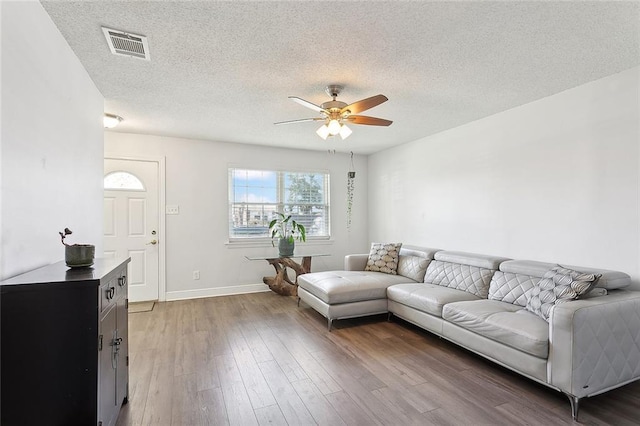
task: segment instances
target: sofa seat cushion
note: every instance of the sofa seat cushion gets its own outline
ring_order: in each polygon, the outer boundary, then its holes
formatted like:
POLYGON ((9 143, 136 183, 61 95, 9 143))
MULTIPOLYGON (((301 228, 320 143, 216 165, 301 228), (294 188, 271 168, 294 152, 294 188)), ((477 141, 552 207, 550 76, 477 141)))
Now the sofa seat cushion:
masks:
POLYGON ((298 276, 298 285, 327 304, 336 304, 378 299, 382 299, 386 298, 386 291, 389 286, 395 284, 413 282, 409 278, 402 276, 370 271, 328 271, 324 272, 315 272, 298 276))
POLYGON ((468 302, 459 302, 447 304, 443 310, 443 319, 463 328, 503 344, 540 358, 547 359, 549 349, 549 326, 547 322, 520 306, 493 300, 479 300, 468 302))
POLYGON ((461 301, 480 300, 480 298, 468 292, 432 284, 418 283, 409 283, 407 284, 400 284, 392 286, 387 289, 387 296, 389 299, 418 310, 442 318, 443 306, 449 303, 461 301))

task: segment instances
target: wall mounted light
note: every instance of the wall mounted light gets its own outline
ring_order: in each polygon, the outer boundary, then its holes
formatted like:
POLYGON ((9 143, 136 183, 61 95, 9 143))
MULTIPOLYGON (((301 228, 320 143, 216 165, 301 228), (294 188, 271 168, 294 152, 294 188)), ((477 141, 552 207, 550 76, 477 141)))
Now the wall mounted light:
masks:
POLYGON ((106 113, 105 112, 103 119, 104 128, 113 128, 117 126, 122 120, 123 122, 123 118, 117 115, 106 113))

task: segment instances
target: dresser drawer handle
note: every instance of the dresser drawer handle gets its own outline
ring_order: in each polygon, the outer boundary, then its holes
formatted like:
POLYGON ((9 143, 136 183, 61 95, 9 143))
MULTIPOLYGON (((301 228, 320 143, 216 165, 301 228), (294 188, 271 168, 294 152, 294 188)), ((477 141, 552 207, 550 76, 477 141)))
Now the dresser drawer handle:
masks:
POLYGON ((127 282, 127 277, 125 276, 123 276, 118 278, 118 283, 120 287, 125 286, 127 282))
POLYGON ((106 298, 109 300, 113 298, 115 294, 115 287, 110 287, 110 288, 106 290, 106 298))

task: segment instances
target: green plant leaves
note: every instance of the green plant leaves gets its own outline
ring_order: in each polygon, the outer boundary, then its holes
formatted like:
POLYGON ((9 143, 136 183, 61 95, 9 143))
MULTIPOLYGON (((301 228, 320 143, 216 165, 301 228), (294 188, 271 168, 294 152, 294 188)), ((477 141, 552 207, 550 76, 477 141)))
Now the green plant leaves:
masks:
POLYGON ((285 216, 284 213, 276 212, 279 218, 272 220, 269 224, 271 238, 284 238, 293 243, 295 239, 301 241, 306 241, 306 230, 304 226, 292 219, 292 215, 285 216))

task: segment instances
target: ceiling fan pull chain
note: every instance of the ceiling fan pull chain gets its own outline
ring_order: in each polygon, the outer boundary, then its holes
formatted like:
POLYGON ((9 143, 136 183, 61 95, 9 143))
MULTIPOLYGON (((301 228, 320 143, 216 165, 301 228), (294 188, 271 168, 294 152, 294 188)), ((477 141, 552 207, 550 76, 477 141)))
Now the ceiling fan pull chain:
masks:
POLYGON ((350 181, 351 180, 354 179, 356 174, 353 160, 353 156, 354 154, 352 150, 350 153, 350 165, 348 173, 348 177, 350 181))

